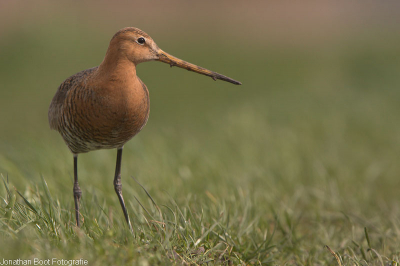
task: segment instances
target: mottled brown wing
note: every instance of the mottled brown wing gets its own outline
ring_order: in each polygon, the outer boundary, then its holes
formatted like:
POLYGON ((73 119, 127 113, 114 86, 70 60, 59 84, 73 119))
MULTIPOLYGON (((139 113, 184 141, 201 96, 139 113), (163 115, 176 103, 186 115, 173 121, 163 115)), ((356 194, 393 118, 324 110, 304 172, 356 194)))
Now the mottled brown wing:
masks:
POLYGON ((81 71, 70 77, 65 80, 58 88, 56 93, 51 102, 48 113, 48 117, 50 128, 59 131, 60 121, 61 117, 63 113, 63 108, 68 91, 72 90, 75 86, 79 84, 97 69, 98 67, 93 68, 81 71))

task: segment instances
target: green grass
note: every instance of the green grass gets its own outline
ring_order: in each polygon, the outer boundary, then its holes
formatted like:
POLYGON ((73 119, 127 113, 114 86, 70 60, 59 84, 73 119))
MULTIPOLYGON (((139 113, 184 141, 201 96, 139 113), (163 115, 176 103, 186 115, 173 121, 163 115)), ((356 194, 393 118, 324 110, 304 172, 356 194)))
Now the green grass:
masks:
MULTIPOLYGON (((82 40, 77 44, 49 26, 43 29, 36 28, 35 34, 13 33, 0 51, 0 57, 7 56, 8 72, 2 72, 1 108, 0 171, 4 181, 0 188, 0 259, 84 259, 93 265, 398 265, 400 261, 400 168, 399 77, 398 47, 376 43, 367 39, 344 41, 341 45, 318 50, 288 47, 254 47, 255 53, 227 44, 213 47, 206 41, 196 40, 202 48, 192 52, 180 41, 167 52, 242 81, 241 87, 219 82, 155 62, 140 65, 138 73, 150 90, 152 107, 149 122, 142 132, 125 146, 122 161, 123 192, 134 229, 133 236, 127 227, 112 183, 116 157, 116 150, 93 152, 79 156, 79 180, 83 193, 81 205, 82 227, 76 229, 72 191, 72 157, 58 134, 47 127, 47 107, 59 83, 70 74, 98 64, 105 51, 99 48, 86 55, 91 45, 82 40), (42 40, 49 30, 53 34, 51 39, 42 40), (50 51, 53 56, 43 57, 43 50, 50 51), (41 60, 42 67, 36 67, 37 60, 41 60), (18 72, 23 78, 15 78, 18 72)), ((103 44, 110 36, 99 34, 92 37, 103 44)))

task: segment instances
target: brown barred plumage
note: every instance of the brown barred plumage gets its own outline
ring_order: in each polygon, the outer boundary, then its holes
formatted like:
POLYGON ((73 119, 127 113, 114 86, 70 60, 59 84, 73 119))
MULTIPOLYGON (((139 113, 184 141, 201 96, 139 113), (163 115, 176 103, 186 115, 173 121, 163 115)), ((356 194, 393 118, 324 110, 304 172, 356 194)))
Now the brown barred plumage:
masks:
POLYGON ((111 89, 94 86, 90 86, 92 79, 98 68, 96 67, 77 73, 69 78, 61 84, 50 106, 49 113, 49 121, 51 128, 59 131, 67 145, 73 154, 83 153, 99 149, 121 148, 125 143, 140 131, 147 121, 149 113, 149 96, 147 88, 136 75, 136 80, 132 79, 130 83, 119 88, 114 85, 111 89), (105 89, 109 94, 104 94, 105 89))
POLYGON ((65 80, 59 87, 50 105, 48 115, 50 127, 60 133, 68 147, 74 155, 74 195, 77 227, 80 225, 79 214, 79 201, 81 197, 81 191, 79 187, 77 173, 77 154, 100 149, 118 148, 117 163, 114 181, 114 186, 126 220, 132 232, 132 228, 122 195, 122 190, 120 170, 123 145, 138 133, 146 123, 149 115, 149 95, 146 85, 136 76, 136 65, 143 62, 156 60, 212 77, 214 80, 219 79, 240 85, 241 83, 230 78, 184 61, 170 55, 161 50, 148 34, 136 28, 129 27, 120 30, 112 38, 103 62, 99 66, 79 72, 65 80))

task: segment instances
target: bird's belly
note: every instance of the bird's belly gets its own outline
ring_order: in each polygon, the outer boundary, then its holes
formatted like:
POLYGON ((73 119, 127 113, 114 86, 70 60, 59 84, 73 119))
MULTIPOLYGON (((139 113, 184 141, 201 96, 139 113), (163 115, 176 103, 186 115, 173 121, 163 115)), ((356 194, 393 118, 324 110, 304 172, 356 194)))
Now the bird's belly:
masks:
POLYGON ((85 108, 80 108, 76 105, 75 115, 68 118, 73 117, 73 120, 65 117, 63 121, 67 121, 64 132, 61 132, 66 143, 73 153, 81 153, 88 152, 93 150, 102 149, 120 148, 128 141, 136 135, 143 128, 147 121, 149 114, 149 100, 148 93, 135 98, 133 100, 128 98, 121 101, 97 101, 91 102, 88 109, 88 102, 85 103, 85 108))

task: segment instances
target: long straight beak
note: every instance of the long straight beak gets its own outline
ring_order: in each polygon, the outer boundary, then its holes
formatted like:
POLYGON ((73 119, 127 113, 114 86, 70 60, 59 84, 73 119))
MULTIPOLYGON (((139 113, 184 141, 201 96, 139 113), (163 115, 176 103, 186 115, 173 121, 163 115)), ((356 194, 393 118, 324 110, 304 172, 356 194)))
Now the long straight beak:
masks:
POLYGON ((176 66, 182 68, 201 74, 208 76, 215 80, 220 79, 218 80, 223 80, 234 84, 237 85, 241 85, 242 83, 240 82, 223 75, 209 70, 204 68, 185 61, 184 61, 169 54, 160 49, 158 53, 159 58, 156 60, 169 64, 172 68, 172 66, 176 66))

